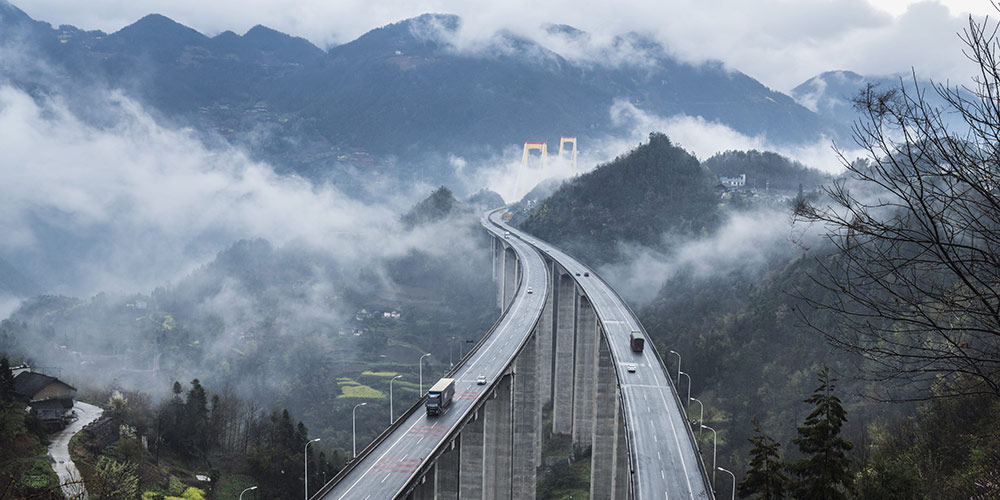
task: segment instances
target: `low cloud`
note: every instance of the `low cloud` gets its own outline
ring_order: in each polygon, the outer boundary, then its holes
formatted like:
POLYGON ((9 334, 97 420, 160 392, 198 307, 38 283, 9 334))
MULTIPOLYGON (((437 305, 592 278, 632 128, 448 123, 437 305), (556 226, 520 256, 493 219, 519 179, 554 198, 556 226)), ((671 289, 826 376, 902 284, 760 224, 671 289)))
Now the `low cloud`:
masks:
MULTIPOLYGON (((769 141, 765 135, 749 136, 740 133, 721 123, 708 121, 701 117, 694 117, 686 115, 676 115, 665 118, 642 111, 627 101, 619 100, 610 109, 613 122, 620 127, 630 129, 633 142, 641 140, 651 131, 660 131, 669 136, 673 142, 694 153, 699 159, 704 160, 717 153, 729 150, 747 150, 751 149, 773 151, 798 161, 809 167, 836 174, 843 171, 843 166, 833 148, 833 142, 829 139, 822 139, 815 142, 791 146, 776 146, 769 141)), ((848 149, 843 152, 848 159, 864 155, 862 151, 848 149)))
POLYGON ((212 36, 228 29, 243 33, 258 23, 308 39, 322 47, 345 43, 376 27, 431 12, 461 15, 463 25, 453 41, 463 49, 489 48, 499 30, 534 40, 570 59, 601 62, 644 61, 642 49, 612 43, 617 36, 631 32, 647 34, 664 45, 669 53, 685 61, 696 63, 715 59, 757 78, 772 88, 785 91, 819 73, 833 69, 847 69, 870 74, 905 73, 915 66, 922 77, 964 79, 969 75, 956 34, 967 20, 963 13, 973 9, 978 16, 993 12, 987 3, 926 1, 885 3, 861 0, 790 2, 783 0, 752 2, 724 0, 707 7, 704 2, 689 0, 662 2, 647 0, 582 6, 569 2, 495 2, 486 4, 439 0, 371 2, 359 0, 300 0, 293 3, 271 0, 222 0, 208 3, 191 0, 141 0, 124 4, 119 0, 94 0, 83 3, 71 0, 32 0, 19 6, 39 20, 113 32, 155 11, 212 36), (554 34, 546 29, 548 23, 565 23, 590 33, 586 41, 554 34))
POLYGON ((114 111, 113 126, 95 127, 78 119, 59 99, 36 99, 12 87, 0 86, 0 171, 5 182, 0 183, 0 232, 6 236, 0 242, 0 258, 27 265, 29 274, 48 274, 40 280, 46 290, 80 296, 102 290, 140 291, 181 278, 235 240, 262 237, 279 246, 289 244, 329 251, 337 263, 346 266, 373 265, 382 259, 403 255, 417 247, 436 255, 450 251, 445 241, 419 232, 405 233, 397 221, 398 214, 431 191, 428 186, 415 186, 409 191, 368 203, 352 199, 328 184, 318 185, 294 176, 278 176, 268 165, 251 160, 240 150, 227 146, 211 149, 203 144, 192 130, 167 128, 160 125, 136 103, 118 93, 105 94, 106 108, 114 111))
POLYGON ((665 282, 680 272, 688 272, 698 279, 724 275, 735 272, 756 273, 761 271, 776 257, 783 256, 787 258, 803 251, 803 244, 814 241, 817 234, 803 234, 804 229, 791 223, 790 210, 769 208, 745 212, 729 213, 724 223, 710 236, 693 240, 677 245, 668 254, 645 247, 635 247, 623 248, 625 257, 618 263, 604 266, 599 271, 628 298, 642 304, 647 304, 656 296, 665 282))

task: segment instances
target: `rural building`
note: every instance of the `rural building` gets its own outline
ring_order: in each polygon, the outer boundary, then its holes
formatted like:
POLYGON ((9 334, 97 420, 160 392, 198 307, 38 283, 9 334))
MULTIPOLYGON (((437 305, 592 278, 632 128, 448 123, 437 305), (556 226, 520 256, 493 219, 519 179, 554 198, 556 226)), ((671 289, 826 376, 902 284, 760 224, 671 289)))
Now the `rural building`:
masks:
POLYGON ((26 406, 30 414, 44 424, 62 424, 67 412, 72 409, 77 389, 53 377, 29 371, 21 371, 14 379, 14 389, 15 397, 26 406))

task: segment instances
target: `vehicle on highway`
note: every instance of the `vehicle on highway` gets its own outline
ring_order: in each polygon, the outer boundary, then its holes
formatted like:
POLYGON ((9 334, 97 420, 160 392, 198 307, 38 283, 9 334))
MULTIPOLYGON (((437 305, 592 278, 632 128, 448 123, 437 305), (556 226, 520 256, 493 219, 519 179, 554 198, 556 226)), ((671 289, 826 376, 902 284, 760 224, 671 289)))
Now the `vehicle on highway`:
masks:
POLYGON ((531 287, 527 287, 527 293, 529 294, 533 294, 533 288, 531 287))
POLYGON ((630 344, 632 351, 637 352, 642 352, 644 347, 645 339, 643 335, 640 331, 633 330, 630 335, 630 344))
POLYGON ((634 373, 636 370, 636 364, 632 363, 627 365, 627 371, 631 373, 634 373))
POLYGON ((486 376, 484 375, 480 375, 477 379, 477 385, 486 385, 487 381, 486 376))
POLYGON ((504 237, 505 239, 509 239, 510 235, 510 233, 509 231, 505 231, 504 233, 504 237))
POLYGON ((429 389, 425 405, 427 416, 437 415, 443 412, 450 404, 453 398, 455 390, 455 379, 449 378, 442 378, 429 389))
POLYGON ((578 272, 574 274, 576 275, 574 276, 578 276, 578 277, 582 275, 578 272))
POLYGON ((588 277, 590 276, 589 272, 584 272, 584 277, 588 277))

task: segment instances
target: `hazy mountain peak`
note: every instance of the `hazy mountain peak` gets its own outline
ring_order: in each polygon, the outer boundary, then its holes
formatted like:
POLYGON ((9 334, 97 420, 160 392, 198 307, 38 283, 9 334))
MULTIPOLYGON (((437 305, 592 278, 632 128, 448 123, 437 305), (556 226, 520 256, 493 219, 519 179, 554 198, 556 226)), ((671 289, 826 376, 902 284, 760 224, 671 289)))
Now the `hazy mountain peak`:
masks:
POLYGON ((151 41, 169 40, 173 42, 187 40, 207 40, 206 36, 163 15, 154 13, 145 16, 134 23, 114 33, 113 36, 139 40, 145 39, 151 41))

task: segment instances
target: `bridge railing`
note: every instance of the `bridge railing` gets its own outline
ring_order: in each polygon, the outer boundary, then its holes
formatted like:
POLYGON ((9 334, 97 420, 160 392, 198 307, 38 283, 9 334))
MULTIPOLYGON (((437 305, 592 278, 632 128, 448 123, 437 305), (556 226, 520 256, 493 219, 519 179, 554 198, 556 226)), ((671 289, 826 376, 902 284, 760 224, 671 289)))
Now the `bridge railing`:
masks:
MULTIPOLYGON (((685 429, 692 447, 699 457, 698 466, 709 495, 711 499, 715 500, 714 487, 704 463, 704 459, 700 452, 700 448, 694 436, 687 414, 686 407, 681 402, 676 388, 666 366, 655 347, 654 342, 647 342, 667 379, 671 384, 671 392, 686 422, 685 429)), ((615 288, 602 277, 591 269, 592 275, 598 278, 615 296, 625 307, 636 323, 646 338, 650 338, 634 311, 615 288)), ((635 470, 635 458, 631 452, 630 443, 627 439, 627 444, 631 471, 635 470)), ((616 363, 615 371, 620 387, 622 384, 621 376, 616 363)), ((556 246, 548 242, 544 243, 549 246, 564 254, 568 255, 556 246)), ((619 391, 620 402, 624 412, 624 395, 619 391)), ((634 483, 630 481, 631 489, 631 498, 635 498, 634 483)), ((630 432, 627 419, 625 419, 626 433, 630 432)), ((532 244, 536 249, 538 245, 532 244)), ((519 229, 515 231, 522 233, 519 229)), ((597 316, 601 317, 598 311, 597 316)), ((542 240, 532 237, 536 240, 542 240)))
MULTIPOLYGON (((418 469, 414 474, 412 478, 418 478, 426 474, 435 462, 437 457, 444 451, 442 449, 451 439, 442 439, 425 458, 418 469)), ((500 317, 488 333, 474 347, 460 362, 464 364, 472 353, 480 347, 488 338, 506 315, 513 302, 512 300, 504 309, 500 317)), ((514 353, 507 361, 504 367, 509 367, 521 352, 530 338, 530 333, 518 346, 514 353)), ((463 418, 459 425, 455 426, 445 437, 460 433, 467 419, 463 418)), ((494 393, 494 386, 499 383, 501 377, 497 377, 482 394, 490 394, 494 393)), ((486 398, 469 408, 467 413, 472 413, 479 409, 490 398, 486 398)), ((524 275, 522 271, 516 284, 515 297, 520 290, 524 275)), ((529 331, 534 331, 540 318, 536 318, 529 331)), ((453 375, 461 365, 457 364, 447 375, 453 375)), ((404 494, 407 488, 412 488, 416 486, 408 484, 403 490, 404 494)), ((518 260, 518 265, 523 267, 523 263, 518 260)), ((487 222, 495 225, 491 220, 487 222)))
MULTIPOLYGON (((318 499, 327 493, 369 455, 415 412, 423 409, 427 394, 423 394, 420 398, 381 433, 359 453, 357 457, 348 462, 339 472, 309 498, 318 499)), ((488 331, 459 361, 455 366, 450 369, 447 375, 452 375, 470 359, 494 332, 503 320, 513 303, 514 302, 505 305, 498 318, 488 331)), ((520 286, 520 281, 518 281, 515 295, 520 286)))

